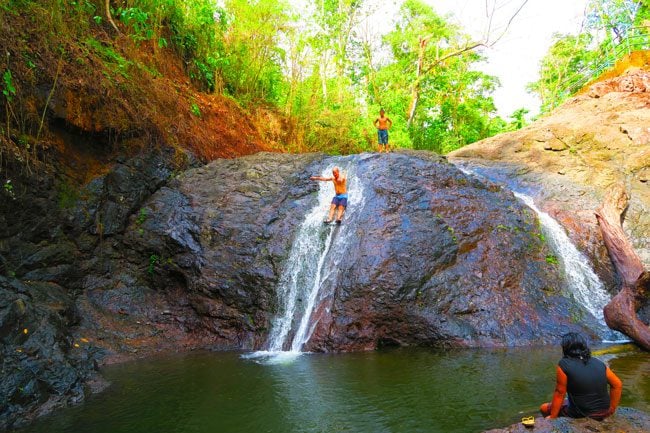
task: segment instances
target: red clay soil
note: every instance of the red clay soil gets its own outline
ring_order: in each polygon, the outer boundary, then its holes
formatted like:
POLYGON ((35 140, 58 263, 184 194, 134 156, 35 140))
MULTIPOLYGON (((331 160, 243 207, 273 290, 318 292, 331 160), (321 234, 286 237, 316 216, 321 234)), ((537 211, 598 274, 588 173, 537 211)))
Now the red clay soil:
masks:
POLYGON ((111 34, 104 28, 91 26, 90 33, 75 32, 73 23, 64 23, 58 32, 55 25, 47 26, 37 14, 48 11, 34 8, 31 18, 23 14, 0 13, 0 52, 7 53, 0 61, 0 72, 10 69, 16 92, 10 108, 15 115, 9 140, 4 133, 0 143, 0 155, 21 153, 23 158, 38 148, 40 152, 49 149, 56 151, 43 153, 65 161, 72 161, 70 171, 73 178, 83 182, 105 171, 114 156, 169 147, 176 149, 179 158, 186 158, 187 150, 204 163, 217 158, 231 158, 263 151, 281 151, 280 145, 263 137, 278 137, 272 130, 275 122, 257 121, 233 99, 217 94, 202 93, 184 71, 182 61, 171 48, 160 48, 150 42, 135 43, 128 36, 111 34), (44 112, 45 116, 42 131, 39 125, 44 112), (74 141, 90 144, 83 148, 74 141))

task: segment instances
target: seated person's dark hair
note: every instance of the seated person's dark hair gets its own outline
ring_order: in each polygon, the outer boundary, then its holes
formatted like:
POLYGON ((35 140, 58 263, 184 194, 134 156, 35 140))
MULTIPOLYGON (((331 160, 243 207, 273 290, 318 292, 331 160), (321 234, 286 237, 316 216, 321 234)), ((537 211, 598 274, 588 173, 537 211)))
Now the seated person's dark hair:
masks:
POLYGON ((563 357, 581 359, 586 363, 591 358, 591 351, 585 338, 580 334, 574 332, 570 332, 562 336, 562 343, 563 357))

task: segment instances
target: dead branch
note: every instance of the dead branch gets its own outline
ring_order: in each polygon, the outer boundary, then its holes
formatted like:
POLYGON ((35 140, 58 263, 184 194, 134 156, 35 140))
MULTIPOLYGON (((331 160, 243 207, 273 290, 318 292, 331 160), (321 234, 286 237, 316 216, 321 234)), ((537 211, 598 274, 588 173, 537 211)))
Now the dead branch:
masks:
POLYGON ((596 212, 596 217, 601 230, 604 242, 614 266, 622 281, 622 286, 619 292, 608 304, 604 309, 605 320, 608 326, 625 334, 643 348, 650 351, 650 328, 639 319, 636 312, 647 294, 650 286, 650 272, 644 271, 642 262, 622 228, 621 217, 628 205, 629 198, 623 185, 616 185, 608 193, 603 204, 596 212))

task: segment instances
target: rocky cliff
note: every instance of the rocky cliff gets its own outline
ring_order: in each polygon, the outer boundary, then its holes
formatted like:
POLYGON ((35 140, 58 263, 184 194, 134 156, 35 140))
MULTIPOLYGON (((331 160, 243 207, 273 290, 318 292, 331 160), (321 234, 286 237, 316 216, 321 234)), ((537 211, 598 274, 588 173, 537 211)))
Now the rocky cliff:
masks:
MULTIPOLYGON (((287 155, 263 153, 238 159, 219 160, 177 175, 164 152, 148 156, 121 160, 108 173, 93 180, 71 197, 54 194, 17 198, 14 211, 4 207, 5 222, 1 252, 7 277, 1 279, 0 327, 3 340, 2 426, 83 398, 85 385, 93 382, 98 364, 159 352, 209 347, 221 350, 251 350, 265 348, 274 317, 281 312, 277 291, 302 220, 315 205, 318 188, 332 186, 309 181, 309 176, 339 164, 362 184, 362 197, 350 197, 350 218, 344 221, 323 264, 327 270, 312 320, 314 332, 305 349, 323 351, 369 350, 384 345, 499 346, 549 343, 568 329, 589 331, 595 323, 567 293, 557 265, 546 260, 549 253, 535 215, 508 191, 464 174, 443 159, 424 152, 330 158, 321 154, 287 155)), ((49 191, 46 185, 34 184, 33 190, 49 191)), ((322 225, 323 233, 333 228, 322 225)))
MULTIPOLYGON (((278 311, 277 287, 298 228, 307 211, 313 207, 317 185, 307 178, 333 164, 349 165, 365 186, 362 214, 340 228, 339 240, 347 230, 343 259, 329 268, 330 278, 324 280, 314 319, 319 320, 307 349, 327 351, 373 349, 383 344, 420 344, 450 346, 498 346, 550 342, 565 329, 583 326, 570 321, 577 306, 566 298, 556 265, 546 262, 547 247, 540 239, 536 217, 508 192, 468 177, 449 164, 428 154, 367 155, 336 160, 319 155, 292 156, 264 154, 233 160, 221 160, 187 172, 152 197, 141 210, 142 219, 133 216, 124 237, 128 260, 117 275, 107 275, 85 289, 80 301, 94 312, 112 308, 127 312, 130 321, 155 322, 160 309, 144 310, 141 301, 147 286, 158 294, 175 290, 185 295, 189 314, 171 314, 189 331, 209 335, 212 344, 221 349, 263 349, 273 317, 278 311), (117 280, 141 280, 140 284, 119 284, 117 280), (153 284, 142 281, 145 270, 153 284)), ((325 258, 324 268, 337 258, 333 252, 325 258)), ((155 326, 141 329, 144 337, 155 331, 155 326)))
POLYGON ((630 204, 622 224, 646 266, 650 267, 650 142, 650 72, 645 68, 629 68, 624 74, 595 83, 550 114, 521 130, 493 137, 458 150, 449 155, 451 161, 472 168, 486 176, 514 187, 531 191, 540 206, 560 220, 572 238, 592 259, 601 277, 613 287, 616 280, 594 216, 594 211, 602 204, 606 191, 614 184, 624 184, 630 197, 630 204))

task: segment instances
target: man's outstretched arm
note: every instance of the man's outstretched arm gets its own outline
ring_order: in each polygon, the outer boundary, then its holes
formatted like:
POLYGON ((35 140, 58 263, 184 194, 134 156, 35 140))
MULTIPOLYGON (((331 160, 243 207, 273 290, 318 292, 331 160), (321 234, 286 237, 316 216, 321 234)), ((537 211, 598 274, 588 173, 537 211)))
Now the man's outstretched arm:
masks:
POLYGON ((312 177, 311 175, 310 180, 325 181, 332 181, 333 177, 314 176, 313 175, 312 177))

